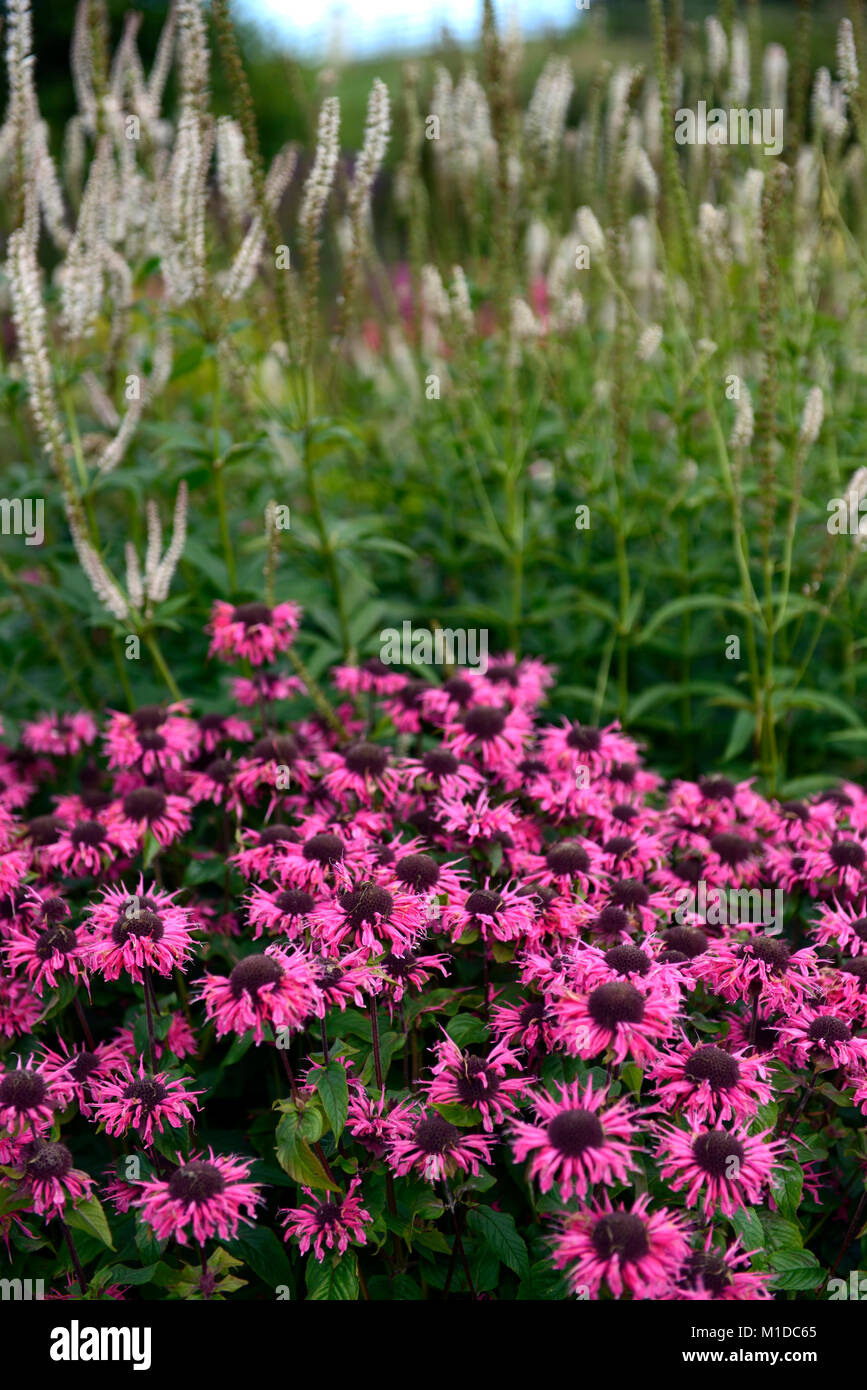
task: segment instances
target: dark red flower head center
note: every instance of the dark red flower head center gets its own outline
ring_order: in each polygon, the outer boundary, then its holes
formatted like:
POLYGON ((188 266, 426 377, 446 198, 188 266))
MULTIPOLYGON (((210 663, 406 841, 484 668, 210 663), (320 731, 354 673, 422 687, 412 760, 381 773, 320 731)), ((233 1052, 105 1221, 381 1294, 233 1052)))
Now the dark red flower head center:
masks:
POLYGON ((177 1169, 172 1175, 168 1182, 169 1193, 172 1198, 188 1205, 205 1203, 222 1193, 226 1186, 224 1177, 215 1165, 204 1161, 194 1160, 177 1169))

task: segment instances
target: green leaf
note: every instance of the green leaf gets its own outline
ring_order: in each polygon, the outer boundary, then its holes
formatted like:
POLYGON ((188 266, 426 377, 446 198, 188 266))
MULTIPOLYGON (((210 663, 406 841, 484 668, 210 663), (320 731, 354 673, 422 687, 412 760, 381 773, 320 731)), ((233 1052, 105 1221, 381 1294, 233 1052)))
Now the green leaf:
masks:
POLYGON ((66 1212, 65 1219, 69 1226, 95 1236, 111 1249, 115 1249, 110 1228, 102 1206, 97 1198, 91 1198, 80 1202, 70 1211, 66 1212))
POLYGON ((357 1301, 359 1289, 356 1256, 348 1251, 343 1257, 328 1256, 321 1264, 311 1256, 308 1260, 306 1275, 307 1298, 318 1301, 357 1301))
POLYGON ((295 1282, 293 1269, 286 1247, 268 1227, 258 1226, 245 1231, 225 1244, 231 1253, 241 1259, 259 1278, 273 1293, 281 1286, 288 1286, 294 1296, 295 1282))
POLYGON ((746 618, 749 611, 743 603, 723 595, 709 594, 694 594, 679 597, 661 605, 636 640, 637 645, 646 642, 660 627, 673 618, 704 609, 718 610, 729 609, 746 618))
POLYGON ((339 1140, 345 1126, 348 1112, 348 1085, 345 1067, 338 1059, 330 1060, 328 1067, 314 1073, 315 1086, 321 1099, 335 1139, 339 1140))
POLYGON ((451 1038, 458 1046, 463 1047, 468 1044, 485 1042, 488 1037, 488 1028, 481 1019, 469 1014, 459 1014, 446 1024, 446 1031, 451 1038))
POLYGON ((521 1278, 529 1276, 529 1258, 525 1242, 516 1229, 514 1218, 508 1213, 495 1211, 488 1207, 476 1207, 468 1215, 468 1225, 488 1246, 498 1259, 521 1278))

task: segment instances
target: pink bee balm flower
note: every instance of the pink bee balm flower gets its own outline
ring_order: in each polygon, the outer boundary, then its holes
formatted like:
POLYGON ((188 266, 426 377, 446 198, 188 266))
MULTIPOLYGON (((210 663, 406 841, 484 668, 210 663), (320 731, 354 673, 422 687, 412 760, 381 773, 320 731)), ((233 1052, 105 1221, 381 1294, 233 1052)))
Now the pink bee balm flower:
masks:
POLYGON ((506 1077, 507 1067, 519 1067, 518 1059, 505 1043, 500 1043, 485 1057, 476 1056, 462 1051, 449 1036, 436 1045, 437 1061, 433 1069, 433 1079, 426 1084, 428 1100, 433 1105, 457 1104, 478 1112, 485 1130, 490 1132, 517 1108, 512 1095, 522 1095, 530 1084, 524 1076, 506 1077))
POLYGON ((180 1244, 187 1245, 189 1233, 200 1246, 215 1235, 223 1239, 234 1239, 241 1222, 252 1224, 256 1207, 262 1199, 258 1186, 248 1181, 252 1162, 235 1156, 216 1156, 211 1148, 206 1156, 195 1153, 187 1162, 178 1154, 179 1165, 168 1180, 154 1177, 142 1183, 142 1195, 133 1203, 160 1241, 174 1236, 180 1244))
POLYGON ((396 1174, 402 1177, 415 1170, 428 1181, 443 1181, 458 1170, 478 1174, 480 1162, 490 1163, 493 1139, 482 1135, 468 1134, 446 1120, 435 1111, 418 1119, 411 1133, 393 1138, 389 1144, 388 1159, 396 1174))
POLYGON ((61 1075, 57 1074, 50 1080, 35 1066, 32 1057, 23 1066, 19 1056, 17 1067, 6 1066, 0 1074, 0 1128, 15 1134, 43 1130, 51 1124, 55 1109, 60 1109, 63 1101, 61 1075))
POLYGON ((657 1097, 667 1109, 681 1107, 691 1123, 720 1120, 744 1123, 755 1115, 759 1106, 771 1102, 771 1086, 766 1083, 767 1069, 761 1058, 747 1053, 746 1046, 733 1052, 712 1044, 693 1045, 684 1038, 678 1049, 664 1052, 648 1069, 648 1076, 654 1079, 657 1097))
POLYGON ((751 1136, 742 1128, 727 1131, 719 1128, 689 1133, 674 1128, 665 1131, 659 1151, 661 1176, 669 1181, 673 1191, 685 1190, 688 1206, 701 1206, 708 1219, 718 1208, 729 1218, 739 1209, 761 1203, 764 1188, 769 1182, 784 1145, 783 1141, 765 1142, 772 1131, 768 1129, 751 1136))
POLYGON ((739 1266, 750 1260, 751 1255, 741 1249, 739 1239, 724 1251, 712 1247, 713 1232, 708 1232, 703 1249, 692 1252, 678 1282, 677 1298, 689 1301, 755 1301, 772 1299, 773 1295, 768 1287, 771 1275, 740 1269, 739 1266))
POLYGON ((535 1123, 514 1120, 512 1127, 513 1149, 516 1162, 522 1162, 530 1156, 529 1178, 538 1179, 541 1192, 546 1193, 557 1183, 561 1196, 567 1201, 572 1195, 582 1199, 597 1181, 605 1186, 628 1182, 628 1170, 637 1166, 629 1143, 635 1132, 633 1112, 622 1099, 609 1104, 608 1089, 595 1090, 590 1080, 582 1090, 580 1080, 567 1084, 558 1084, 559 1099, 543 1092, 535 1094, 535 1123))
POLYGON ((139 1133, 145 1146, 149 1147, 153 1141, 155 1131, 162 1134, 166 1124, 175 1129, 192 1120, 192 1111, 199 1108, 197 1097, 204 1093, 200 1090, 187 1090, 184 1081, 161 1072, 148 1077, 140 1059, 137 1076, 127 1063, 117 1077, 101 1083, 96 1089, 96 1119, 105 1125, 107 1134, 120 1137, 133 1128, 139 1133))
POLYGON ((663 1208, 648 1214, 649 1195, 637 1198, 630 1211, 612 1207, 606 1200, 603 1206, 596 1205, 566 1218, 554 1245, 554 1266, 566 1270, 570 1289, 576 1294, 585 1289, 596 1299, 604 1283, 617 1300, 626 1288, 634 1297, 652 1299, 666 1298, 689 1253, 684 1218, 663 1208))
POLYGON ((24 726, 21 737, 22 743, 33 752, 60 755, 72 755, 94 742, 98 732, 96 722, 91 714, 87 712, 59 715, 55 713, 47 714, 24 726))
POLYGON ((801 1066, 823 1062, 834 1067, 867 1066, 867 1039, 856 1034, 856 1026, 851 1019, 840 1015, 839 1008, 826 1005, 815 1007, 804 1005, 800 1013, 781 1022, 778 1026, 780 1042, 791 1045, 796 1063, 801 1066))
POLYGON ((22 930, 12 927, 8 933, 6 949, 6 959, 12 971, 22 969, 35 994, 41 997, 45 988, 56 988, 63 977, 86 980, 84 964, 84 952, 75 928, 68 920, 47 918, 39 930, 22 930))
POLYGON ((34 1210, 45 1217, 61 1216, 68 1200, 74 1202, 89 1197, 94 1184, 93 1179, 73 1166, 73 1157, 67 1146, 59 1142, 46 1142, 36 1140, 21 1147, 20 1163, 23 1167, 21 1181, 22 1187, 29 1197, 34 1210))
POLYGON ((707 951, 695 959, 691 970, 711 990, 730 1002, 737 1002, 757 995, 761 1005, 771 1010, 786 1008, 818 993, 820 986, 818 959, 810 947, 793 952, 784 939, 760 933, 745 941, 726 940, 712 943, 707 951))
POLYGON ((195 721, 189 717, 187 705, 181 701, 167 706, 144 706, 133 713, 113 712, 105 737, 109 768, 137 768, 146 778, 166 769, 181 770, 197 755, 201 736, 195 721))
POLYGON ((213 607, 210 628, 212 638, 208 656, 216 655, 229 662, 248 659, 253 666, 273 662, 277 656, 291 646, 300 623, 301 607, 293 602, 284 602, 272 608, 265 603, 253 602, 236 606, 224 601, 217 601, 213 607))
POLYGON ((257 1046, 264 1040, 264 1027, 269 1024, 275 1030, 283 1028, 297 1030, 322 1009, 322 998, 310 961, 298 951, 270 945, 265 953, 245 956, 233 969, 228 978, 206 974, 198 996, 204 1003, 208 1019, 215 1021, 218 1038, 230 1031, 242 1035, 249 1029, 253 1030, 257 1046))
POLYGON ((91 932, 86 949, 88 963, 92 969, 100 971, 106 980, 117 980, 124 970, 135 983, 142 983, 144 970, 150 967, 163 976, 170 975, 174 967, 183 968, 193 948, 190 909, 175 904, 178 889, 170 893, 152 887, 145 893, 144 879, 140 876, 136 890, 132 895, 121 886, 105 889, 102 901, 89 911, 91 932))
POLYGON ((652 982, 642 980, 637 983, 624 980, 612 980, 597 986, 585 995, 575 994, 564 987, 553 993, 551 1007, 554 1039, 572 1055, 589 1059, 608 1049, 618 1063, 630 1057, 643 1066, 657 1057, 659 1043, 664 1042, 672 1030, 678 1007, 675 997, 652 982))
POLYGON ((299 1240, 300 1253, 305 1254, 311 1247, 317 1261, 323 1261, 326 1251, 336 1248, 339 1255, 343 1255, 351 1242, 362 1245, 366 1243, 364 1226, 372 1221, 370 1213, 362 1206, 360 1197, 355 1195, 361 1184, 360 1177, 353 1177, 345 1194, 331 1194, 320 1200, 308 1187, 301 1190, 312 1200, 298 1208, 285 1209, 283 1223, 286 1229, 285 1240, 295 1238, 299 1240))

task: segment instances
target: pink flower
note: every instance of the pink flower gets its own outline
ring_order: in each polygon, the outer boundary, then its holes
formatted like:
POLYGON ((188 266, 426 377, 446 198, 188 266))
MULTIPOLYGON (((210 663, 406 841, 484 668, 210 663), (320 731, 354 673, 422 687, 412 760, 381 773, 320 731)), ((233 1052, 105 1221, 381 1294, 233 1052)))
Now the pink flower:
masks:
POLYGON ((90 1197, 94 1182, 87 1174, 74 1168, 72 1154, 64 1143, 35 1140, 22 1146, 19 1161, 23 1169, 20 1181, 36 1212, 46 1217, 62 1215, 67 1202, 71 1199, 73 1203, 81 1199, 90 1197))
POLYGON ((109 768, 136 768, 148 778, 159 771, 183 769, 197 754, 201 735, 195 721, 189 717, 187 705, 182 701, 166 706, 144 706, 133 713, 113 712, 105 737, 109 768))
POLYGON ((257 1046, 264 1040, 264 1026, 269 1025, 274 1029, 299 1029, 322 1009, 322 998, 308 958, 299 952, 273 945, 263 954, 248 955, 238 962, 227 978, 207 973, 197 995, 204 1002, 207 1018, 215 1022, 218 1038, 230 1031, 242 1036, 249 1028, 253 1030, 257 1046))
POLYGON ((433 1070, 433 1079, 426 1084, 427 1098, 432 1106, 456 1104, 478 1112, 485 1130, 489 1132, 517 1109, 513 1095, 522 1095, 528 1088, 528 1081, 524 1076, 508 1077, 506 1073, 509 1067, 519 1067, 519 1060, 502 1041, 483 1058, 461 1050, 447 1035, 435 1048, 437 1060, 433 1070))
POLYGON ((615 1208, 605 1199, 603 1206, 595 1203, 585 1210, 566 1217, 554 1244, 554 1266, 566 1270, 569 1286, 573 1294, 588 1290, 590 1298, 597 1298, 604 1283, 615 1298, 620 1298, 625 1288, 637 1298, 662 1299, 670 1296, 672 1285, 689 1255, 684 1218, 663 1208, 648 1214, 649 1195, 638 1197, 629 1212, 622 1207, 615 1208))
POLYGON ((576 1080, 568 1084, 558 1083, 559 1099, 544 1092, 535 1092, 535 1123, 513 1120, 512 1129, 514 1157, 518 1163, 531 1158, 528 1173, 529 1179, 538 1179, 541 1192, 546 1194, 556 1184, 565 1201, 574 1196, 584 1198, 595 1182, 607 1186, 628 1182, 628 1170, 637 1167, 635 1156, 629 1142, 635 1135, 634 1115, 625 1101, 610 1102, 607 1088, 596 1090, 589 1080, 583 1090, 581 1082, 576 1080))
POLYGON ((402 1176, 415 1170, 428 1181, 442 1181, 458 1171, 478 1173, 480 1162, 490 1162, 493 1139, 462 1131, 434 1111, 419 1118, 410 1134, 391 1138, 388 1148, 388 1160, 397 1175, 402 1176))
POLYGON ((272 608, 265 603, 253 602, 235 606, 224 601, 217 601, 213 606, 210 630, 212 635, 209 656, 216 655, 229 662, 246 659, 254 666, 273 662, 277 655, 289 649, 300 625, 301 609, 295 602, 284 602, 272 608))
POLYGON ((728 1050, 711 1043, 692 1045, 685 1036, 676 1050, 664 1051, 648 1069, 648 1076, 654 1080, 656 1095, 667 1110, 681 1107, 690 1122, 735 1121, 741 1124, 754 1117, 759 1106, 770 1103, 772 1091, 766 1081, 767 1069, 760 1057, 748 1054, 746 1048, 728 1050))
POLYGON ((159 1241, 174 1236, 180 1244, 187 1245, 189 1233, 200 1246, 215 1235, 223 1239, 234 1239, 241 1222, 252 1224, 256 1206, 262 1201, 259 1188, 248 1180, 252 1162, 233 1156, 216 1156, 210 1148, 206 1156, 195 1153, 187 1162, 178 1154, 178 1166, 168 1180, 154 1177, 141 1183, 141 1195, 133 1204, 152 1228, 159 1241))
POLYGON ((170 975, 174 967, 183 968, 193 950, 193 945, 190 909, 176 904, 177 890, 170 893, 151 887, 146 893, 143 876, 140 875, 135 893, 130 895, 122 886, 105 890, 101 902, 88 911, 91 934, 86 943, 85 954, 90 968, 100 971, 106 980, 117 980, 124 970, 135 983, 142 983, 144 970, 151 968, 163 976, 170 975))
POLYGON ((140 1059, 137 1076, 126 1063, 118 1075, 97 1085, 95 1092, 95 1111, 97 1120, 105 1125, 107 1134, 119 1137, 134 1129, 140 1134, 145 1147, 151 1147, 155 1132, 162 1134, 166 1124, 175 1129, 192 1120, 192 1111, 199 1108, 197 1099, 204 1091, 187 1089, 183 1080, 162 1072, 149 1076, 145 1072, 144 1061, 140 1059))
POLYGON ((362 1206, 360 1197, 355 1195, 362 1183, 358 1176, 352 1178, 345 1194, 331 1194, 319 1200, 310 1188, 301 1189, 312 1201, 299 1207, 284 1209, 283 1222, 286 1230, 285 1239, 295 1238, 299 1240, 300 1254, 306 1254, 311 1247, 317 1261, 323 1261, 326 1250, 336 1249, 339 1255, 343 1255, 351 1242, 362 1245, 366 1243, 364 1226, 372 1221, 370 1213, 362 1206))
POLYGON ((785 1145, 783 1141, 767 1140, 772 1132, 769 1128, 751 1136, 743 1127, 728 1131, 718 1128, 687 1133, 674 1127, 664 1131, 659 1153, 661 1176, 669 1181, 673 1191, 685 1190, 688 1206, 701 1206, 709 1219, 718 1208, 729 1218, 742 1207, 759 1205, 785 1145))

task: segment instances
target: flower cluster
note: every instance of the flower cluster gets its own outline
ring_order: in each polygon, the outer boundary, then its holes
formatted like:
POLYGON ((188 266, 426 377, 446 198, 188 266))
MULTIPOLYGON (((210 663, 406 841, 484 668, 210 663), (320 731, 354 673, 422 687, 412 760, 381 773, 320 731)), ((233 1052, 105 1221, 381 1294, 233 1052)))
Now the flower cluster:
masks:
POLYGON ((769 801, 750 783, 716 776, 664 785, 622 728, 543 719, 552 670, 508 654, 438 684, 368 664, 332 673, 337 706, 309 713, 302 683, 274 665, 294 638, 301 612, 291 605, 218 604, 210 627, 212 654, 257 667, 255 716, 237 677, 234 708, 198 715, 187 701, 105 715, 44 716, 0 749, 0 1040, 0 1192, 9 1252, 24 1259, 35 1219, 63 1221, 78 1207, 99 1230, 109 1207, 117 1241, 134 1253, 139 1223, 158 1240, 201 1247, 203 1297, 238 1286, 204 1250, 260 1220, 276 1222, 286 1243, 287 1279, 302 1258, 363 1289, 392 1243, 408 1257, 412 1286, 480 1293, 516 1276, 499 1268, 482 1219, 459 1231, 465 1203, 486 1204, 494 1227, 524 1249, 552 1297, 752 1300, 820 1286, 835 1238, 854 1226, 866 1161, 850 1141, 867 1104, 867 793, 852 783, 802 801, 769 801), (799 1219, 831 1213, 829 1237, 782 1261, 799 1219), (126 1148, 104 1173, 87 1172, 79 1156, 112 1139, 126 1148), (272 1180, 279 1170, 301 1191, 293 1203, 272 1180), (217 1152, 232 1115, 238 1152, 217 1152))

